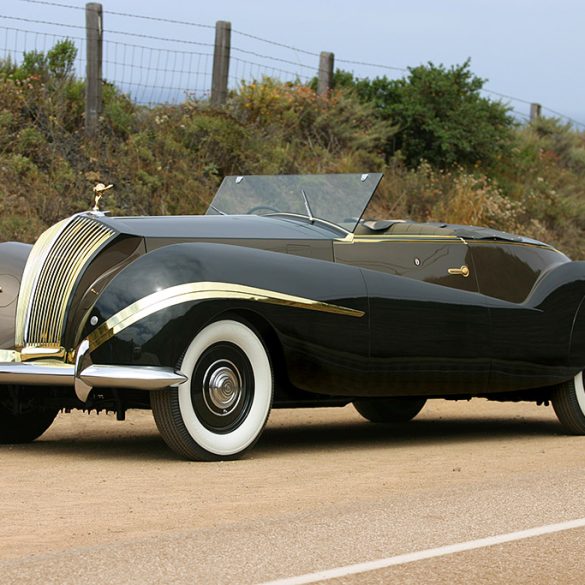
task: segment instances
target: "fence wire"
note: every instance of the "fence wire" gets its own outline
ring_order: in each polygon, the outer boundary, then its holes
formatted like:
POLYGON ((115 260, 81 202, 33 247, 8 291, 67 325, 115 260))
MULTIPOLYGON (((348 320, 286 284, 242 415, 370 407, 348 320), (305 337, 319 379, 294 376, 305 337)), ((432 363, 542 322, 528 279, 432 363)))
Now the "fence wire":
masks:
MULTIPOLYGON (((211 93, 215 26, 207 24, 119 12, 106 8, 104 10, 103 52, 102 75, 105 81, 112 83, 137 103, 151 106, 161 104, 178 104, 187 99, 208 99, 211 93), (162 22, 175 34, 163 37, 160 32, 162 22)), ((24 52, 35 51, 47 52, 58 42, 69 38, 76 46, 75 74, 80 78, 85 77, 86 57, 84 12, 86 6, 48 0, 18 0, 18 4, 11 4, 0 9, 0 59, 8 59, 17 64, 21 63, 24 52), (38 18, 15 14, 14 6, 22 7, 38 5, 38 18), (42 14, 50 14, 50 20, 42 19, 42 14)), ((283 82, 307 84, 319 75, 319 52, 267 39, 240 30, 232 30, 228 82, 228 89, 237 89, 245 82, 249 83, 267 77, 283 82)), ((335 56, 335 65, 357 77, 402 77, 409 69, 387 64, 378 64, 335 56)), ((524 119, 529 117, 520 111, 531 101, 483 88, 483 92, 508 104, 517 117, 524 119)), ((576 126, 585 128, 584 124, 544 105, 542 109, 576 126)))
POLYGON ((12 27, 0 26, 0 59, 5 60, 9 60, 15 64, 20 64, 24 53, 32 51, 47 52, 57 43, 61 41, 69 40, 74 43, 77 49, 77 55, 74 64, 74 69, 76 77, 83 77, 85 74, 86 60, 85 47, 85 39, 69 35, 51 33, 12 27))
POLYGON ((211 68, 213 60, 213 54, 209 52, 173 50, 116 41, 104 41, 103 77, 119 89, 130 96, 136 103, 149 105, 182 103, 186 99, 205 99, 209 94, 211 83, 211 68))
MULTIPOLYGON (((186 99, 205 99, 209 97, 211 89, 215 27, 201 25, 197 38, 169 38, 147 33, 123 30, 115 23, 109 27, 106 22, 104 29, 102 73, 104 80, 113 84, 136 102, 143 105, 172 104, 180 103, 186 99)), ((68 39, 74 42, 78 51, 75 66, 75 74, 81 78, 85 76, 85 39, 77 35, 86 27, 76 24, 12 16, 0 14, 0 21, 20 22, 32 28, 19 28, 15 26, 0 26, 0 58, 9 59, 16 63, 22 62, 23 53, 33 51, 48 51, 56 42, 68 39), (64 28, 67 33, 48 32, 42 28, 64 28)), ((307 83, 318 73, 318 63, 301 62, 296 56, 266 54, 253 49, 232 44, 228 80, 229 89, 238 89, 242 83, 260 80, 267 76, 282 82, 307 83)), ((59 3, 43 3, 51 6, 69 7, 59 3)), ((114 13, 126 17, 126 13, 114 13)), ((160 19, 166 22, 171 19, 160 19)), ((109 21, 110 14, 106 12, 109 21)))

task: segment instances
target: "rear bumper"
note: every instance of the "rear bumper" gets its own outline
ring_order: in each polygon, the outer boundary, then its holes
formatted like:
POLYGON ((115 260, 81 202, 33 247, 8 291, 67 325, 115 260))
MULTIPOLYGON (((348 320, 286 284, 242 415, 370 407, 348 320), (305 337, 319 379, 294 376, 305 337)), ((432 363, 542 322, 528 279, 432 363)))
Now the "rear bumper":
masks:
POLYGON ((12 384, 36 386, 73 386, 79 399, 85 402, 93 388, 128 388, 149 391, 176 386, 186 381, 187 377, 171 368, 146 366, 104 365, 92 364, 88 352, 88 345, 84 340, 76 352, 76 364, 71 364, 55 359, 32 360, 23 362, 19 361, 19 352, 0 350, 0 384, 12 384))

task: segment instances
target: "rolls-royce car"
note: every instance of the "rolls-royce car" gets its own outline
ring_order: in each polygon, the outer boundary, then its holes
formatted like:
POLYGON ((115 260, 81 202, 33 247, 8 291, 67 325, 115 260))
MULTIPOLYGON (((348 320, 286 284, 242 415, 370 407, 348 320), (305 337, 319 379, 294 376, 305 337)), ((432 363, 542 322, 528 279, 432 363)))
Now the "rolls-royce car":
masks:
POLYGON ((499 401, 529 401, 552 406, 567 433, 585 434, 585 263, 572 261, 549 244, 483 227, 369 218, 363 214, 383 175, 377 173, 292 176, 226 176, 205 215, 173 217, 111 217, 97 208, 69 217, 43 232, 33 246, 15 242, 0 243, 0 443, 32 442, 50 426, 59 410, 113 410, 122 421, 128 409, 151 409, 163 440, 180 456, 194 461, 241 458, 259 439, 272 408, 354 406, 364 418, 375 423, 406 423, 418 414, 428 399, 468 399, 476 396, 499 401))

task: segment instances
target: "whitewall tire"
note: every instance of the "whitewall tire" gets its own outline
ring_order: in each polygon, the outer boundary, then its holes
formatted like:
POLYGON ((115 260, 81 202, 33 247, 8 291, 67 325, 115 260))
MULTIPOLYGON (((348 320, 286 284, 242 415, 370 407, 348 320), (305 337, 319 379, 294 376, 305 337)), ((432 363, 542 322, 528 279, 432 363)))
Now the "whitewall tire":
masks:
POLYGON ((233 320, 221 320, 208 325, 193 339, 186 351, 179 369, 189 378, 177 388, 169 388, 152 394, 151 403, 156 424, 165 442, 179 454, 193 460, 204 460, 208 461, 239 458, 256 443, 264 427, 272 405, 273 389, 273 375, 269 357, 261 339, 247 324, 233 320))
POLYGON ((575 378, 557 386, 553 391, 551 398, 552 404, 556 414, 559 420, 567 432, 577 435, 585 435, 585 389, 584 385, 583 372, 580 372, 575 378))

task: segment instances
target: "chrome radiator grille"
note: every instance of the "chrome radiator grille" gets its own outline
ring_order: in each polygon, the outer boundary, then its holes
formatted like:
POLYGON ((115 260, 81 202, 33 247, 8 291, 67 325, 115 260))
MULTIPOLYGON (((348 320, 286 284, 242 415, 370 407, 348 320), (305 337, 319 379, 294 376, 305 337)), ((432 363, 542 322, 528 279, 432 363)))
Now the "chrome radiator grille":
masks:
POLYGON ((16 347, 35 345, 57 347, 61 345, 61 337, 66 316, 67 305, 78 277, 92 256, 100 246, 114 236, 115 232, 108 227, 86 216, 76 215, 57 224, 42 234, 31 251, 23 276, 17 309, 16 322, 16 347))

